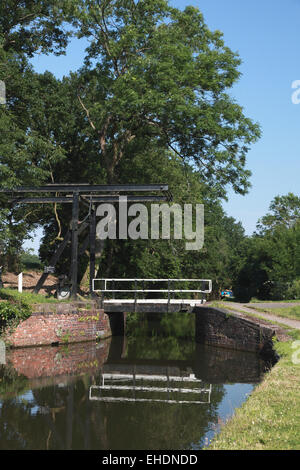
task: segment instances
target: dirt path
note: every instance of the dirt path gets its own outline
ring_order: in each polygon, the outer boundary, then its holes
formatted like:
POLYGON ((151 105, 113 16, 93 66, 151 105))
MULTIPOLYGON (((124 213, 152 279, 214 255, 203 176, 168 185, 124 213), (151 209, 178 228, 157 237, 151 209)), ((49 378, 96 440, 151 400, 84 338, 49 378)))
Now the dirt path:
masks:
MULTIPOLYGON (((29 271, 23 273, 23 290, 28 292, 32 292, 36 285, 42 273, 38 271, 29 271)), ((56 290, 57 282, 57 278, 51 274, 49 274, 47 279, 44 284, 43 288, 40 290, 40 294, 47 295, 52 294, 56 290)), ((2 278, 4 284, 4 288, 10 288, 17 289, 18 285, 18 273, 3 273, 2 278)))

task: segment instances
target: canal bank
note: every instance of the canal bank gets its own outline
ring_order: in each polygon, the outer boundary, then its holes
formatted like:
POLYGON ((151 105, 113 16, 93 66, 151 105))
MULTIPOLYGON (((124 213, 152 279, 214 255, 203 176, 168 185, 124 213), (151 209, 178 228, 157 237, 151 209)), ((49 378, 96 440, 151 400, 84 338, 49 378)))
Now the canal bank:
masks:
POLYGON ((221 426, 220 432, 215 435, 211 443, 207 448, 211 450, 300 450, 300 332, 287 326, 262 318, 258 312, 256 318, 254 313, 249 314, 244 311, 237 312, 230 310, 229 312, 259 324, 267 326, 274 330, 273 350, 279 359, 275 366, 265 373, 261 382, 255 388, 241 407, 236 409, 232 417, 221 426))
POLYGON ((259 353, 262 357, 275 363, 278 356, 273 346, 273 339, 276 338, 280 341, 285 341, 289 339, 282 327, 254 317, 249 318, 245 314, 235 311, 208 305, 203 307, 201 306, 194 308, 195 318, 195 336, 196 342, 216 346, 221 348, 232 349, 240 351, 254 352, 259 353))
POLYGON ((300 360, 300 333, 293 332, 294 338, 286 343, 276 343, 275 348, 280 356, 280 360, 264 377, 262 382, 257 386, 241 407, 236 409, 233 416, 222 428, 220 433, 216 435, 208 448, 212 450, 300 450, 300 360))

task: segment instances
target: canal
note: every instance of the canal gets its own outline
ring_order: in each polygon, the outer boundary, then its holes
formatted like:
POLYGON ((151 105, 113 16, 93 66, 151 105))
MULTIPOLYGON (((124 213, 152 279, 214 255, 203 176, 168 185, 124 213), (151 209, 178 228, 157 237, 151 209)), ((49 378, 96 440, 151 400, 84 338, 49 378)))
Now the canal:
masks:
POLYGON ((6 365, 0 365, 0 449, 61 449, 134 450, 143 449, 198 450, 208 445, 213 436, 247 398, 270 365, 253 353, 240 352, 201 345, 194 341, 194 316, 182 314, 142 316, 135 314, 127 318, 127 331, 125 337, 114 337, 95 342, 13 349, 7 352, 6 365))

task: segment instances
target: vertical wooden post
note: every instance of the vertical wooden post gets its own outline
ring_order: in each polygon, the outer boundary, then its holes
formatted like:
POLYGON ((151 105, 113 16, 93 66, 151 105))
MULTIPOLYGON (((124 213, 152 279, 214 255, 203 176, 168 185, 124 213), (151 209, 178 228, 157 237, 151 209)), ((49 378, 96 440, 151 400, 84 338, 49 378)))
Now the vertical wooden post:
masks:
POLYGON ((93 291, 92 285, 92 281, 95 277, 95 255, 96 233, 96 209, 92 207, 90 218, 90 274, 89 285, 90 295, 93 296, 95 295, 93 291))
POLYGON ((72 217, 71 227, 72 233, 72 244, 71 267, 71 298, 76 300, 77 296, 77 292, 78 286, 77 287, 78 277, 78 229, 79 207, 79 192, 77 191, 73 193, 72 217))
POLYGON ((4 285, 2 279, 2 266, 0 266, 0 289, 4 288, 4 285))

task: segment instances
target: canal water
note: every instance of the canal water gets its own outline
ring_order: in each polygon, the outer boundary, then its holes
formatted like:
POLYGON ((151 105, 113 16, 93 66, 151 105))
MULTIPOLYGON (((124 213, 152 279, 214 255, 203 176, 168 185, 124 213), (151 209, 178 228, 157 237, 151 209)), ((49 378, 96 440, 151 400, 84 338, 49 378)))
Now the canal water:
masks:
POLYGON ((189 320, 165 320, 164 329, 153 327, 153 322, 129 321, 127 337, 113 337, 102 341, 64 345, 14 349, 7 353, 6 364, 0 366, 0 449, 37 449, 162 450, 198 450, 208 445, 213 436, 247 398, 269 366, 255 354, 234 351, 199 345, 185 331, 190 330, 189 320))

